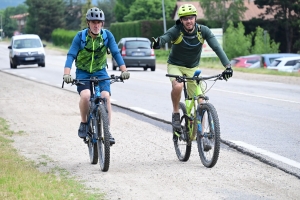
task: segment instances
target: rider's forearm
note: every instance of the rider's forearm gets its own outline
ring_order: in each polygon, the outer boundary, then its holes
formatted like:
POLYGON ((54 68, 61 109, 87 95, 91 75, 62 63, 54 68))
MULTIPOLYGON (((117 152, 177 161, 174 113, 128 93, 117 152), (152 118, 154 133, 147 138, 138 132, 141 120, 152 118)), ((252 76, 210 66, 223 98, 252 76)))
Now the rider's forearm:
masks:
POLYGON ((64 70, 64 74, 70 74, 71 68, 65 67, 64 70))
POLYGON ((124 65, 122 65, 119 67, 122 72, 125 71, 127 71, 126 66, 124 65))

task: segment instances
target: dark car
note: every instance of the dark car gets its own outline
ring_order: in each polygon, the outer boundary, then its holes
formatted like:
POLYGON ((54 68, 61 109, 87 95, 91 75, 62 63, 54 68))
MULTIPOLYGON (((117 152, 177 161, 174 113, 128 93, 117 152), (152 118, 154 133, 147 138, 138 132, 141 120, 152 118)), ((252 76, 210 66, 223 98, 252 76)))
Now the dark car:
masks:
MULTIPOLYGON (((142 68, 146 71, 150 67, 151 71, 155 71, 156 67, 156 59, 154 51, 151 47, 151 43, 149 39, 148 38, 138 37, 125 37, 127 38, 122 38, 118 43, 118 47, 122 57, 124 61, 127 68, 142 68)), ((115 70, 119 67, 113 57, 112 60, 112 69, 115 70)))

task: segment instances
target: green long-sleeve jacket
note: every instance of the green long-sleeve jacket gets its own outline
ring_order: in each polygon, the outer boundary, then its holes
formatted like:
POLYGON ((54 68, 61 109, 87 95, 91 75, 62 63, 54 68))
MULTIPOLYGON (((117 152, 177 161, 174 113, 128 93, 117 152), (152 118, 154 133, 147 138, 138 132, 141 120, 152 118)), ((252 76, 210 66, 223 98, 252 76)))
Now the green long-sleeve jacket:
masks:
POLYGON ((207 41, 208 45, 212 48, 219 58, 224 66, 230 63, 225 53, 212 32, 207 26, 201 25, 201 30, 202 42, 200 42, 197 36, 198 27, 199 25, 197 23, 193 33, 187 33, 183 27, 181 23, 175 25, 166 31, 164 35, 160 36, 160 45, 163 46, 167 43, 177 41, 172 44, 171 50, 167 62, 170 64, 188 67, 186 68, 191 68, 195 67, 199 65, 202 49, 203 43, 204 43, 203 39, 207 41), (183 36, 181 42, 179 37, 182 32, 183 36))

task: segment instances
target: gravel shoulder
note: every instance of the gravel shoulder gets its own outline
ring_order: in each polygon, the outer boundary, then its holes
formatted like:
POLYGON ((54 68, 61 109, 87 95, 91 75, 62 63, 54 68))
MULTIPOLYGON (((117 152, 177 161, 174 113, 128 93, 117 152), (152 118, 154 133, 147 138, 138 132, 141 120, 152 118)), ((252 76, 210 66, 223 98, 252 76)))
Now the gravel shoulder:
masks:
POLYGON ((111 164, 108 172, 101 172, 99 165, 90 165, 87 147, 77 135, 77 130, 79 123, 78 94, 58 88, 42 84, 0 72, 1 81, 0 94, 0 117, 5 118, 9 123, 11 128, 15 131, 24 131, 24 134, 13 136, 14 146, 20 154, 37 163, 44 162, 48 164, 39 169, 46 172, 55 167, 66 169, 74 177, 85 185, 89 191, 94 192, 100 191, 106 193, 106 199, 199 199, 203 198, 210 199, 299 199, 300 193, 300 183, 299 179, 273 167, 264 164, 257 160, 222 145, 219 161, 213 169, 207 169, 201 164, 195 143, 193 147, 189 162, 180 162, 176 157, 171 138, 169 125, 164 124, 113 106, 113 121, 111 128, 117 143, 111 148, 111 164))

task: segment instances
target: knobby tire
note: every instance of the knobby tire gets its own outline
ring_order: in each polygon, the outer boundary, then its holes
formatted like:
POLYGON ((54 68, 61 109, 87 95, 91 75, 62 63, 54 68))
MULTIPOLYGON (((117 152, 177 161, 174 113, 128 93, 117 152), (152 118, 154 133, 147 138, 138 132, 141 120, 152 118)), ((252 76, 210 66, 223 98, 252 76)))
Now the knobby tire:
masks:
POLYGON ((220 125, 218 115, 216 110, 212 104, 208 103, 204 103, 199 105, 197 111, 197 115, 203 116, 201 118, 201 123, 202 131, 197 133, 197 142, 198 150, 201 161, 204 166, 208 168, 212 168, 217 162, 219 156, 220 148, 220 125), (206 151, 204 149, 204 141, 205 137, 209 140, 209 144, 210 143, 212 148, 210 150, 206 151))
POLYGON ((110 143, 109 139, 110 135, 109 133, 109 129, 108 124, 109 126, 108 114, 107 110, 104 104, 102 103, 101 102, 98 108, 97 121, 98 126, 97 127, 99 136, 98 134, 98 138, 97 143, 98 148, 99 162, 101 170, 105 172, 108 171, 110 163, 110 143))
POLYGON ((89 139, 87 144, 88 146, 90 159, 90 163, 93 164, 97 164, 98 162, 98 151, 96 139, 98 135, 98 129, 96 128, 97 124, 97 121, 95 117, 93 117, 92 119, 91 117, 88 127, 88 131, 89 139), (91 136, 95 135, 94 136, 94 137, 91 136))
MULTIPOLYGON (((175 151, 177 156, 179 160, 185 162, 189 159, 191 152, 192 143, 187 141, 181 140, 176 134, 175 136, 175 131, 173 128, 173 139, 175 151)), ((184 103, 180 102, 179 107, 180 105, 179 110, 182 121, 181 119, 181 127, 184 134, 186 134, 186 138, 190 137, 188 135, 187 129, 188 131, 188 125, 189 121, 186 117, 182 117, 186 115, 186 108, 184 103)))

